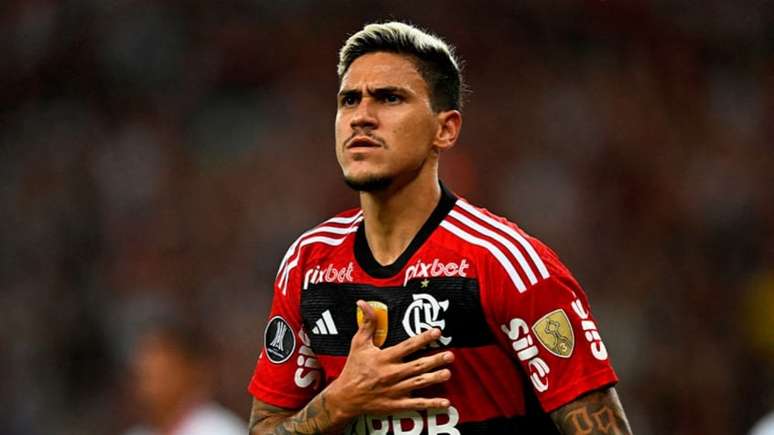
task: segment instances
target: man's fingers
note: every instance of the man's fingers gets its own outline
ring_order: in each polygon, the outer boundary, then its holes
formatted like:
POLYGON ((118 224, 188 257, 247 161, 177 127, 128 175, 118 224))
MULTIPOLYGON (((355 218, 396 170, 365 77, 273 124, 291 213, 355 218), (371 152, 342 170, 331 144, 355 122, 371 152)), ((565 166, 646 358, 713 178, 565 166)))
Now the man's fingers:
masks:
POLYGON ((362 300, 356 301, 357 307, 357 316, 358 330, 352 341, 354 345, 372 344, 373 337, 376 327, 376 315, 372 307, 366 302, 362 300))
POLYGON ((422 349, 431 343, 437 340, 441 335, 441 331, 437 328, 433 328, 420 334, 409 338, 385 350, 389 351, 391 354, 390 356, 394 358, 401 358, 411 354, 422 349))
POLYGON ((390 409, 399 411, 406 410, 425 410, 433 408, 446 408, 450 406, 450 401, 445 398, 404 398, 393 401, 388 405, 390 409))
POLYGON ((430 371, 431 370, 450 363, 454 361, 454 354, 450 351, 445 351, 413 360, 402 364, 399 371, 403 376, 403 378, 407 378, 430 371))
POLYGON ((436 371, 422 374, 408 378, 395 385, 394 390, 402 394, 418 389, 424 388, 428 386, 444 382, 450 379, 451 375, 451 371, 448 368, 436 371))

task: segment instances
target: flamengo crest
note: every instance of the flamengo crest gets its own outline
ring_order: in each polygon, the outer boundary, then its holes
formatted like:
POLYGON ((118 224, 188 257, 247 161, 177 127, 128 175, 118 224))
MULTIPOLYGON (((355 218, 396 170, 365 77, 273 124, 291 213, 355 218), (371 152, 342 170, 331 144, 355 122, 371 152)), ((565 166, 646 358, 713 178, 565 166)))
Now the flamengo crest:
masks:
MULTIPOLYGON (((407 308, 402 323, 406 333, 410 336, 415 336, 432 328, 438 328, 443 331, 445 324, 445 320, 439 319, 439 315, 447 310, 449 306, 449 300, 438 302, 431 294, 412 294, 414 300, 407 308)), ((438 340, 444 345, 448 345, 453 338, 441 336, 438 340)))

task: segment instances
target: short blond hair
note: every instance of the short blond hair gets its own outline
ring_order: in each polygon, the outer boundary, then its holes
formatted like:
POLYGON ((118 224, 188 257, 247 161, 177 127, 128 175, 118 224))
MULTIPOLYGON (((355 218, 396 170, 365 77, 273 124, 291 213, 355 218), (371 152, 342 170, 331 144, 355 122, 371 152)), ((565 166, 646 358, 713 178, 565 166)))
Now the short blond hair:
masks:
POLYGON ((338 73, 340 81, 353 62, 359 57, 372 52, 390 52, 408 56, 412 61, 428 86, 432 106, 434 111, 453 110, 460 110, 462 106, 462 91, 463 87, 460 62, 454 53, 454 48, 437 36, 409 24, 394 22, 368 24, 361 30, 349 37, 339 52, 338 73))

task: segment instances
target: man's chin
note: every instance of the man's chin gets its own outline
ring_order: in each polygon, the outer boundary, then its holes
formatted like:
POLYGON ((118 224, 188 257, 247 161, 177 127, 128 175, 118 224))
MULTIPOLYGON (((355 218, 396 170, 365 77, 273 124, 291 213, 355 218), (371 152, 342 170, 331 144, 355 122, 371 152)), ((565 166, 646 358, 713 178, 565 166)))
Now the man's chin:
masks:
POLYGON ((376 176, 360 178, 348 177, 344 176, 344 180, 347 185, 354 190, 360 192, 378 192, 387 189, 392 183, 392 178, 388 177, 376 177, 376 176))

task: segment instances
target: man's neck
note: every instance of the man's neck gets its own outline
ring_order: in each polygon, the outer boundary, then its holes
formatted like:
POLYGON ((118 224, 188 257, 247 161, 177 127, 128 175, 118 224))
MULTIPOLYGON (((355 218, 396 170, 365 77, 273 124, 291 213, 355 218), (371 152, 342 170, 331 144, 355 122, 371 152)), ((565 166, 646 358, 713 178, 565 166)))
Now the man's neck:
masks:
POLYGON ((406 249, 436 207, 442 194, 436 174, 431 176, 419 177, 393 191, 376 193, 361 193, 360 198, 366 224, 365 233, 373 258, 381 265, 388 265, 394 263, 406 249))

